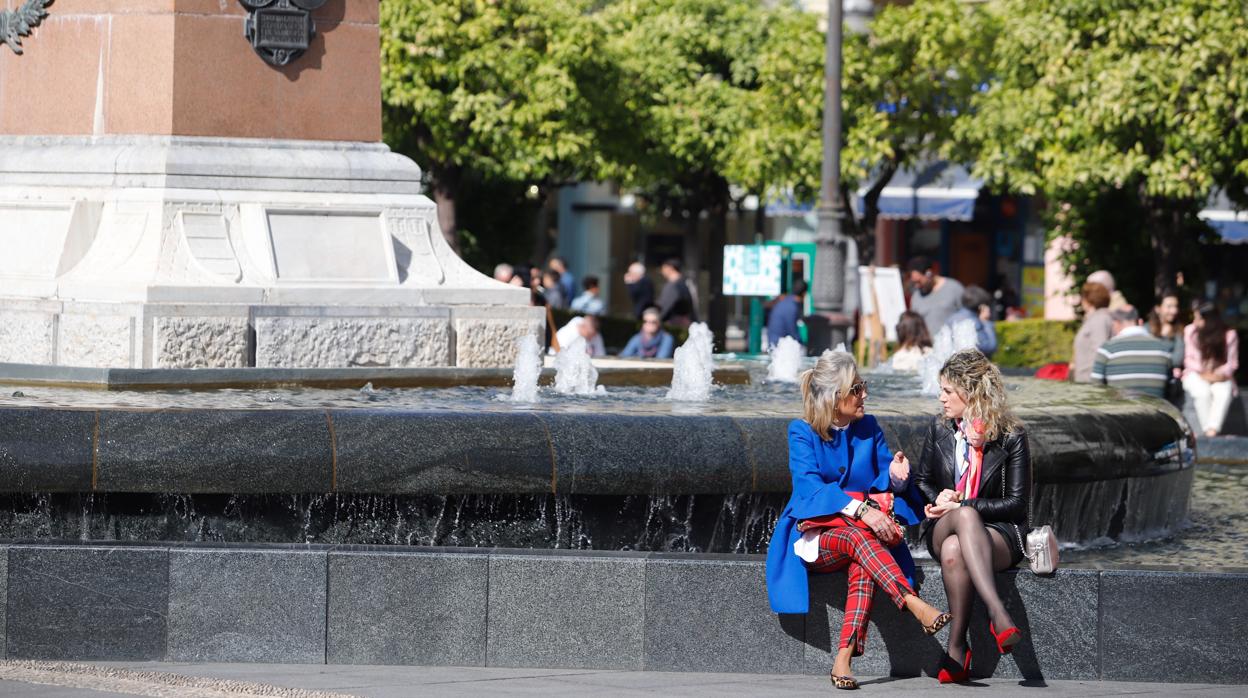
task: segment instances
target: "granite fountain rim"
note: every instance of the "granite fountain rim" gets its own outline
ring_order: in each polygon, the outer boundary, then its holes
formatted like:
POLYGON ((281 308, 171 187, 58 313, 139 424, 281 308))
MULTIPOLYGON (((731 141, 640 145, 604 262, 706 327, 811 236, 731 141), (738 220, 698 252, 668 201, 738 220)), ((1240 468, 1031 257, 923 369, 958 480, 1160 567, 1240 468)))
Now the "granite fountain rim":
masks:
MULTIPOLYGON (((228 368, 103 368, 0 362, 0 384, 11 386, 63 387, 109 391, 136 391, 301 388, 354 389, 369 383, 379 388, 509 387, 512 383, 513 368, 403 367, 286 368, 252 367, 228 368)), ((627 366, 611 365, 598 367, 599 383, 605 386, 662 386, 670 384, 673 369, 671 360, 629 360, 627 366)), ((720 385, 743 385, 751 383, 748 370, 741 363, 721 362, 715 366, 714 382, 720 385)), ((544 367, 539 381, 544 385, 553 385, 555 370, 544 367)))

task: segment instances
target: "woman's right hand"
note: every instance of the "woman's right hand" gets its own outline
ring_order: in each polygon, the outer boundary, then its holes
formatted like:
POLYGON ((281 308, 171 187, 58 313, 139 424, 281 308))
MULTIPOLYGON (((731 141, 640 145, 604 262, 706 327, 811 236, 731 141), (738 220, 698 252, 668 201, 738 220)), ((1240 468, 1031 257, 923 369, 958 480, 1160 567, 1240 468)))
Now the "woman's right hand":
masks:
POLYGON ((959 502, 961 499, 961 493, 955 490, 949 489, 943 489, 938 495, 935 502, 935 507, 941 507, 953 502, 959 502))
POLYGON ((958 501, 949 501, 944 503, 936 505, 928 504, 924 506, 924 513, 927 518, 934 519, 938 519, 961 505, 958 501))
POLYGON ((867 507, 860 519, 865 522, 881 541, 890 547, 900 540, 898 527, 893 520, 878 509, 867 507))

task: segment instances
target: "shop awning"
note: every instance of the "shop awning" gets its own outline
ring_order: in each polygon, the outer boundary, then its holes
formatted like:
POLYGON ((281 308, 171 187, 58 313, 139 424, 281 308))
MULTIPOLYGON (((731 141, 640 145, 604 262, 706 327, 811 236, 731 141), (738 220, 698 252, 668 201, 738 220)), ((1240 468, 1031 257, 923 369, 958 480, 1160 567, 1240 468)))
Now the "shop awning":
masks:
MULTIPOLYGON (((880 216, 884 218, 971 221, 974 214, 974 205, 983 183, 972 176, 964 167, 941 160, 897 171, 881 193, 878 204, 880 216)), ((862 213, 867 187, 862 187, 856 194, 854 203, 856 212, 862 213)))
POLYGON ((1248 210, 1236 210, 1235 206, 1224 192, 1219 191, 1215 196, 1211 196, 1205 208, 1197 215, 1219 233, 1223 241, 1229 243, 1248 243, 1248 210))

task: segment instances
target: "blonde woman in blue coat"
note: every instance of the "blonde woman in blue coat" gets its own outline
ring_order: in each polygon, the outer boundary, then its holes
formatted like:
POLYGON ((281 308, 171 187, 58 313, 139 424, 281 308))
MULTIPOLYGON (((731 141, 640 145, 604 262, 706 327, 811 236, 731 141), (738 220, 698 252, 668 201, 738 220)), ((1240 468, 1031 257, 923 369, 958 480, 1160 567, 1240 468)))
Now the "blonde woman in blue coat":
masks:
POLYGON ((926 634, 933 634, 947 624, 952 617, 921 600, 913 591, 914 564, 902 536, 902 526, 920 522, 921 498, 909 481, 909 462, 902 453, 891 454, 876 418, 865 414, 866 383, 860 380, 854 359, 845 352, 825 352, 813 368, 802 375, 803 418, 790 423, 788 434, 793 494, 778 520, 769 547, 766 569, 767 586, 772 609, 778 613, 807 613, 809 606, 808 574, 847 570, 848 594, 840 639, 831 673, 832 684, 841 689, 858 688, 850 668, 852 658, 863 654, 872 598, 877 588, 884 590, 893 603, 914 615, 926 634), (876 503, 862 500, 881 500, 893 508, 890 516, 876 503))

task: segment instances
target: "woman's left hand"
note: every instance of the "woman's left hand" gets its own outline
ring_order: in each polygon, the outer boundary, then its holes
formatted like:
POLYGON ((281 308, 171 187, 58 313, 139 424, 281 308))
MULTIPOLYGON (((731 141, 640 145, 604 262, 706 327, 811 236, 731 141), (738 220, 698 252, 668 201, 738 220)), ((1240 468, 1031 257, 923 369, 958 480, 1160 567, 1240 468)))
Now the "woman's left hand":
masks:
POLYGON ((890 480, 895 484, 903 484, 908 480, 910 473, 910 463, 902 451, 897 451, 893 459, 890 464, 889 470, 890 480))

